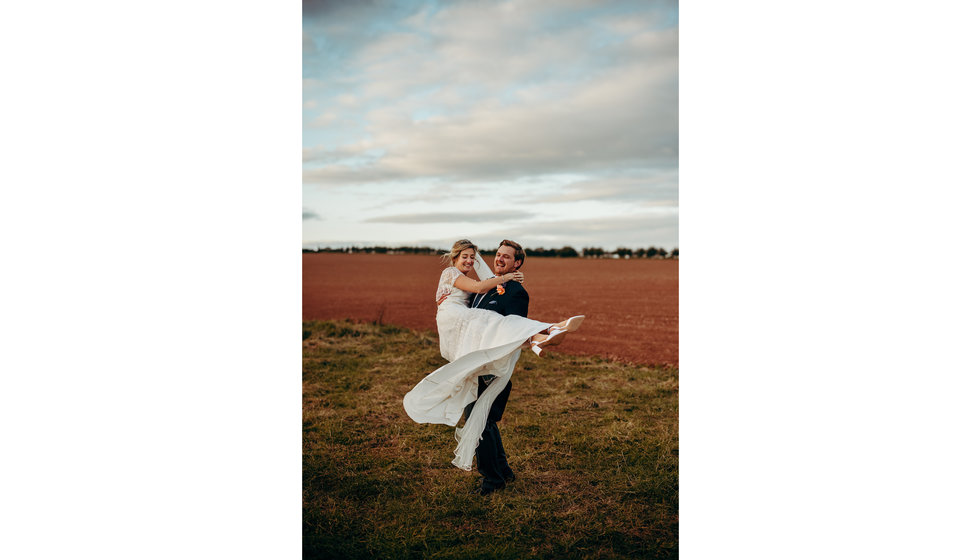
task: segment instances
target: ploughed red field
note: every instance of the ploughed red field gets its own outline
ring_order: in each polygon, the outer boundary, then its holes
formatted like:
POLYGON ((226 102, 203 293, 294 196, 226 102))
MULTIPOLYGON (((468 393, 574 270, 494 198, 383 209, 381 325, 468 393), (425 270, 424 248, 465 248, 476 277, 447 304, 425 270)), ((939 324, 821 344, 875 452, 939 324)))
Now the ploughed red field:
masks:
MULTIPOLYGON (((530 296, 529 317, 546 322, 556 322, 583 313, 587 318, 581 329, 565 338, 555 352, 579 355, 597 355, 621 361, 652 365, 665 364, 678 365, 679 344, 678 317, 678 260, 639 259, 529 258, 521 269, 526 276, 524 285, 530 296)), ((303 253, 303 320, 350 319, 361 321, 373 321, 436 332, 436 286, 444 265, 437 256, 327 253, 303 253)), ((492 256, 484 259, 492 266, 492 256)))

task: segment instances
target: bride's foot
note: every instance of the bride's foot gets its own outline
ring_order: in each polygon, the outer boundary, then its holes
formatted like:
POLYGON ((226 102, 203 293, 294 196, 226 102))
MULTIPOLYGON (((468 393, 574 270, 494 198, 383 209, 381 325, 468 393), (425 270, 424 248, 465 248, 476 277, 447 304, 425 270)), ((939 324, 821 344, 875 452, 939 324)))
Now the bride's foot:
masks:
POLYGON ((548 333, 545 339, 549 345, 556 345, 561 343, 566 335, 569 331, 564 327, 556 325, 552 325, 548 330, 548 333))
POLYGON ((573 332, 577 330, 581 325, 584 321, 586 315, 578 315, 567 319, 561 323, 555 325, 551 328, 557 327, 562 329, 568 332, 573 332))

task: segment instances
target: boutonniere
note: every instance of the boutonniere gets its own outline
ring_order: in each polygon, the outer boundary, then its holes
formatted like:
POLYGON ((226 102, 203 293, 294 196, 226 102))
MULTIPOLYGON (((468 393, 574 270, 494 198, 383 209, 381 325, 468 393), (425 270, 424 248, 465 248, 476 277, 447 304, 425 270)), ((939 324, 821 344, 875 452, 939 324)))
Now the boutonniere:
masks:
POLYGON ((498 284, 496 287, 496 292, 497 290, 498 295, 502 295, 505 293, 505 289, 503 285, 504 284, 498 284))

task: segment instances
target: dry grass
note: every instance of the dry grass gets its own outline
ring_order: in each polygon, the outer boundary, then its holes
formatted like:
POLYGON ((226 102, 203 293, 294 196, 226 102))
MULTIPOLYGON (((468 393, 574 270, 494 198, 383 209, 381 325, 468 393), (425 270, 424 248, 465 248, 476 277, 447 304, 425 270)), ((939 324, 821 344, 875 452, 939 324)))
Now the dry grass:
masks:
POLYGON ((477 485, 478 473, 466 473, 450 465, 455 445, 451 427, 414 424, 402 410, 402 397, 422 377, 445 363, 439 354, 437 338, 427 332, 380 325, 333 321, 304 323, 303 419, 304 429, 304 558, 677 558, 678 525, 678 390, 676 369, 632 366, 600 359, 554 355, 542 360, 526 352, 515 370, 513 390, 500 429, 517 481, 486 498, 468 493, 477 485))

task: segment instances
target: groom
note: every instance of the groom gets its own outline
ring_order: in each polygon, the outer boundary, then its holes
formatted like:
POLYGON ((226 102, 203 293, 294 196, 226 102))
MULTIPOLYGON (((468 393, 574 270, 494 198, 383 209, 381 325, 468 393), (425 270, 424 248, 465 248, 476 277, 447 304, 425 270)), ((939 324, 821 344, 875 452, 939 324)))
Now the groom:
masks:
MULTIPOLYGON (((501 420, 511 390, 512 384, 509 380, 504 389, 491 405, 487 422, 476 450, 478 472, 483 476, 481 487, 473 492, 485 496, 506 486, 506 482, 515 481, 515 475, 508 463, 502 444, 499 430, 496 423, 501 420)), ((511 281, 500 285, 503 289, 491 290, 487 293, 474 295, 471 307, 486 309, 505 315, 519 315, 527 318, 529 297, 520 282, 511 281)), ((521 245, 513 241, 504 239, 500 243, 493 262, 494 273, 498 276, 519 270, 525 259, 525 253, 521 245)), ((494 376, 487 375, 478 377, 478 396, 482 394, 494 376)), ((468 419, 473 406, 472 402, 464 409, 468 419)))

